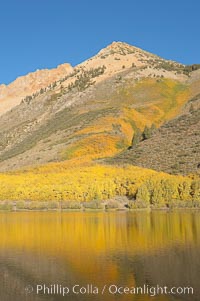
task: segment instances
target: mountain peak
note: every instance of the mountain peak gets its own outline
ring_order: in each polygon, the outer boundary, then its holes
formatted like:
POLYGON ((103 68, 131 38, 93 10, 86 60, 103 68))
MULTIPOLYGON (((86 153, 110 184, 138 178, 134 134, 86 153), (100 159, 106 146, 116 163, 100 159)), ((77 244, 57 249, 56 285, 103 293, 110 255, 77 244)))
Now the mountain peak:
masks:
POLYGON ((124 54, 129 54, 134 52, 138 50, 139 50, 139 48, 132 46, 124 42, 118 41, 114 41, 106 47, 102 49, 99 53, 99 54, 106 53, 115 54, 113 53, 124 54))
POLYGON ((115 48, 124 47, 124 48, 128 47, 132 48, 136 48, 136 47, 125 42, 119 41, 114 41, 110 44, 108 44, 106 48, 115 48))
POLYGON ((125 42, 119 41, 113 41, 112 43, 107 46, 108 47, 114 48, 112 47, 116 48, 114 47, 124 47, 122 46, 127 47, 125 46, 131 47, 135 47, 133 46, 132 46, 129 44, 125 42))
POLYGON ((97 55, 99 56, 106 55, 104 56, 117 55, 123 55, 123 56, 132 54, 133 55, 140 56, 144 56, 154 58, 158 58, 158 56, 142 49, 138 47, 134 46, 131 45, 125 42, 117 41, 113 41, 113 42, 101 50, 100 51, 97 55))

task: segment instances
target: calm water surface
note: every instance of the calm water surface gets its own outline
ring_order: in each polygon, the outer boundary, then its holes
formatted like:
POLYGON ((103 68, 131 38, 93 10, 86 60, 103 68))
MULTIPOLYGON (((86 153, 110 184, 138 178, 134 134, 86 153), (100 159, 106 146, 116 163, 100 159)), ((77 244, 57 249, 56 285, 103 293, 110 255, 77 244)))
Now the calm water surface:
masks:
POLYGON ((184 300, 189 301, 200 300, 200 213, 191 211, 185 212, 177 212, 97 212, 85 212, 49 213, 45 212, 19 213, 0 213, 0 301, 41 301, 45 300, 54 301, 67 300, 72 301, 79 300, 83 301, 88 300, 132 300, 147 301, 154 300, 159 301, 184 300), (146 295, 111 295, 105 290, 103 297, 101 291, 105 284, 108 286, 112 284, 129 287, 149 285, 149 287, 158 285, 171 287, 190 286, 194 288, 194 295, 159 296, 153 297, 146 295), (51 294, 47 295, 41 294, 37 295, 35 289, 37 284, 49 286, 55 284, 67 286, 71 289, 75 284, 85 287, 88 283, 99 289, 99 294, 77 294, 70 293, 65 296, 51 294), (24 289, 29 285, 33 286, 34 291, 30 294, 24 289))

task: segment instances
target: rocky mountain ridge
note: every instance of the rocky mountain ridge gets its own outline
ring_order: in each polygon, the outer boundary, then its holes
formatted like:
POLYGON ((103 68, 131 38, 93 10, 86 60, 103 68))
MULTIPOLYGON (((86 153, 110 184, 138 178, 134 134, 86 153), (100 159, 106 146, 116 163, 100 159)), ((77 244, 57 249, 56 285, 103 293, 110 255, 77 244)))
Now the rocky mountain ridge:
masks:
POLYGON ((20 77, 8 85, 3 85, 5 84, 0 85, 0 115, 1 115, 8 111, 20 103, 23 98, 34 93, 43 89, 54 82, 58 80, 62 77, 65 76, 73 71, 72 65, 66 63, 58 66, 58 67, 50 70, 46 69, 36 71, 20 77))

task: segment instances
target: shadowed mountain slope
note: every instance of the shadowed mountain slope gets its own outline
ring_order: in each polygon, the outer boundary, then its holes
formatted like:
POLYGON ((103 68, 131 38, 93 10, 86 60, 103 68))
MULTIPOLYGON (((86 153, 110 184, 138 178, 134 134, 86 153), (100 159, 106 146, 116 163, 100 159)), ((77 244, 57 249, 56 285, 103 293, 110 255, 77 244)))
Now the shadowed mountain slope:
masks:
POLYGON ((158 171, 164 171, 168 173, 177 174, 200 173, 200 97, 200 93, 192 99, 185 106, 181 115, 170 121, 165 124, 154 133, 152 137, 146 140, 142 141, 137 145, 115 157, 112 161, 114 163, 126 163, 157 170, 158 171))

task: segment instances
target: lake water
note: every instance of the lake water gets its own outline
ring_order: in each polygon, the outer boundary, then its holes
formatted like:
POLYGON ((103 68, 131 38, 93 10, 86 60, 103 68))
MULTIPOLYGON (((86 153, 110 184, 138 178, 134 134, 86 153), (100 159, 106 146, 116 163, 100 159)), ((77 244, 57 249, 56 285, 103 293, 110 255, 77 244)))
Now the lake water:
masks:
POLYGON ((179 211, 175 212, 67 212, 63 213, 47 212, 36 212, 0 213, 0 301, 32 301, 89 300, 138 300, 147 301, 154 300, 159 301, 200 300, 200 212, 194 211, 179 211), (152 297, 146 294, 135 295, 129 291, 135 287, 143 287, 150 288, 155 286, 180 287, 188 286, 193 287, 194 294, 159 295, 152 297), (121 292, 122 287, 128 287, 126 293, 114 293, 115 287, 121 292), (60 295, 64 287, 66 296, 60 295), (102 291, 105 286, 103 296, 102 291))

